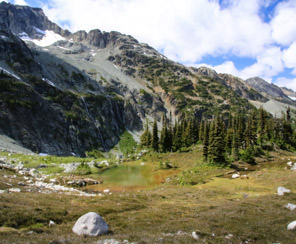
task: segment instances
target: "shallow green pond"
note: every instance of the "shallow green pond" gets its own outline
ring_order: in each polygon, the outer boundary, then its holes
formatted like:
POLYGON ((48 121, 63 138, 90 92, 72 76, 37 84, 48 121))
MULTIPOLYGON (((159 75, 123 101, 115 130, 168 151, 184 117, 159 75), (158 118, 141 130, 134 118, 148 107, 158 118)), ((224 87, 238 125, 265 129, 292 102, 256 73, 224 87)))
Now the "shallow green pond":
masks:
POLYGON ((117 185, 124 186, 145 186, 149 185, 154 182, 153 181, 151 177, 151 170, 149 167, 143 166, 139 166, 119 165, 121 166, 104 171, 101 175, 104 181, 104 183, 117 185))

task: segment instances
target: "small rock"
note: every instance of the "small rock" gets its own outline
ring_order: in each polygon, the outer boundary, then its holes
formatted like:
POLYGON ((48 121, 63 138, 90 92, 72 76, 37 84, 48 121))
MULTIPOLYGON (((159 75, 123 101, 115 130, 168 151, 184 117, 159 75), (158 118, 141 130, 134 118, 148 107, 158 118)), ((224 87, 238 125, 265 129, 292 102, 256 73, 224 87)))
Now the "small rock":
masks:
POLYGON ((108 229, 109 229, 107 224, 101 216, 96 213, 92 212, 90 212, 80 217, 75 224, 72 229, 73 232, 78 235, 92 236, 96 236, 108 233, 108 229))
POLYGON ((226 239, 230 239, 233 238, 233 234, 229 234, 225 236, 226 239))
POLYGON ((45 164, 41 164, 36 167, 38 169, 47 168, 47 165, 45 164))
POLYGON ((18 185, 21 186, 25 186, 25 183, 23 182, 18 182, 18 185))
POLYGON ((102 192, 106 193, 110 193, 110 189, 106 189, 102 192))
POLYGON ((285 209, 286 208, 292 211, 296 209, 296 205, 295 204, 287 203, 289 204, 285 205, 285 209))
POLYGON ((232 175, 232 179, 239 178, 241 176, 237 173, 236 173, 232 175))
POLYGON ((296 221, 291 222, 289 225, 288 223, 287 230, 295 230, 296 228, 296 221))
POLYGON ((56 183, 58 181, 55 179, 50 179, 51 184, 52 183, 56 183))
POLYGON ((281 196, 282 196, 286 193, 290 193, 292 191, 284 187, 278 187, 277 192, 278 195, 281 196))
MULTIPOLYGON (((101 240, 95 243, 98 244, 120 244, 122 243, 114 239, 107 239, 105 240, 101 240)), ((127 243, 129 242, 125 242, 123 243, 127 243)))
POLYGON ((5 192, 5 190, 0 190, 0 194, 6 193, 5 192))
POLYGON ((11 188, 7 190, 10 192, 20 192, 22 191, 18 188, 11 188))
POLYGON ((192 235, 193 239, 198 240, 199 240, 200 237, 199 236, 196 232, 192 232, 192 235))
POLYGON ((146 164, 143 162, 142 161, 140 165, 143 166, 146 164))
POLYGON ((49 227, 51 227, 55 225, 55 222, 51 220, 49 222, 49 227))
POLYGON ((292 171, 296 171, 296 162, 291 168, 292 171))
POLYGON ((293 164, 290 160, 287 164, 287 165, 291 167, 293 164))

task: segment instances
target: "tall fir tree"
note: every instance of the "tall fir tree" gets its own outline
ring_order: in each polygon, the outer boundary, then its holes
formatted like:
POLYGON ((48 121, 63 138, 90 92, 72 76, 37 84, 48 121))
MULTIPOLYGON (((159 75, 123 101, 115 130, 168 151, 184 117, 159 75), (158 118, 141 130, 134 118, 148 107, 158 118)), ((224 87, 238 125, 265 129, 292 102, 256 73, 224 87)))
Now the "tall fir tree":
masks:
POLYGON ((203 157, 206 162, 208 159, 208 154, 209 138, 209 127, 206 123, 204 126, 203 139, 203 157))
POLYGON ((212 124, 210 131, 209 147, 208 154, 209 160, 215 163, 223 164, 226 162, 225 155, 225 146, 224 133, 225 125, 221 118, 218 115, 212 124))
POLYGON ((152 134, 152 149, 157 152, 159 151, 159 142, 158 131, 157 122, 158 121, 154 120, 152 134))

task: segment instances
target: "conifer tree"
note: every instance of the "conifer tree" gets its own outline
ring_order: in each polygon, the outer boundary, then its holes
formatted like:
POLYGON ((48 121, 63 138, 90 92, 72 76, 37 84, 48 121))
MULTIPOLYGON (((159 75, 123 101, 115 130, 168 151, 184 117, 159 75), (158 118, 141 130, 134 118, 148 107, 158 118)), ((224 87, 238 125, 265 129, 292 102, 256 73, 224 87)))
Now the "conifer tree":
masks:
POLYGON ((146 122, 145 129, 144 131, 140 138, 140 142, 142 146, 144 146, 149 147, 151 144, 151 134, 149 130, 148 121, 147 119, 146 122))
POLYGON ((219 116, 218 115, 213 123, 212 123, 209 134, 210 134, 208 156, 210 160, 216 163, 223 164, 225 163, 225 147, 224 132, 225 126, 223 122, 219 116))
POLYGON ((173 138, 173 151, 178 151, 182 146, 182 126, 177 123, 175 126, 176 130, 176 131, 173 138))
POLYGON ((203 145, 203 156, 205 161, 209 160, 208 159, 208 154, 209 138, 209 128, 207 124, 205 124, 204 127, 204 131, 203 136, 204 134, 203 145))
POLYGON ((202 142, 203 142, 204 136, 203 138, 204 130, 204 126, 205 122, 203 121, 201 121, 199 128, 199 141, 202 142))
POLYGON ((235 161, 239 159, 239 145, 237 131, 234 130, 233 136, 232 149, 232 156, 235 161))
POLYGON ((159 151, 159 144, 158 129, 156 120, 154 120, 152 135, 152 149, 157 152, 159 151))

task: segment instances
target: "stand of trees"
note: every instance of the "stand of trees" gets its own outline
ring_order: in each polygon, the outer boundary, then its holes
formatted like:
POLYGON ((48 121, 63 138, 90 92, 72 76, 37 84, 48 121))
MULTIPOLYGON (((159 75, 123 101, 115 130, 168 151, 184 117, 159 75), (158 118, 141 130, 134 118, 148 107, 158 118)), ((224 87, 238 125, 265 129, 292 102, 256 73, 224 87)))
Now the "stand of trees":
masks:
POLYGON ((152 149, 157 152, 175 152, 180 150, 184 150, 194 144, 203 144, 203 154, 204 160, 215 163, 224 164, 230 161, 235 161, 241 159, 249 163, 254 163, 254 157, 260 155, 265 150, 272 150, 276 147, 287 150, 296 150, 296 134, 295 129, 296 125, 291 116, 289 108, 283 118, 274 118, 261 108, 255 109, 246 115, 242 114, 237 114, 228 118, 227 122, 218 115, 209 120, 199 120, 195 118, 185 118, 179 121, 171 122, 164 117, 162 120, 162 128, 160 132, 160 138, 156 120, 153 124, 152 133, 149 129, 148 122, 146 124, 145 130, 141 137, 141 145, 152 149))

